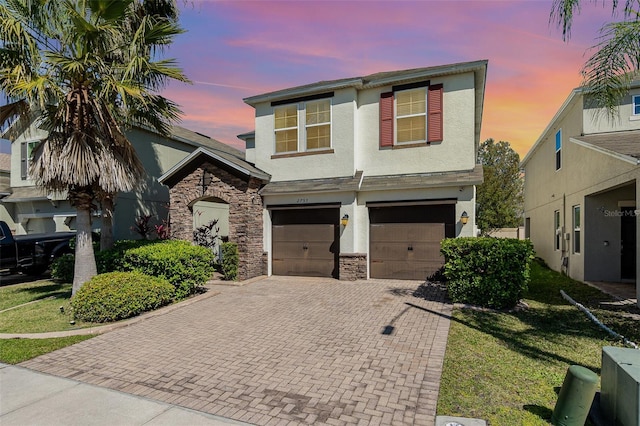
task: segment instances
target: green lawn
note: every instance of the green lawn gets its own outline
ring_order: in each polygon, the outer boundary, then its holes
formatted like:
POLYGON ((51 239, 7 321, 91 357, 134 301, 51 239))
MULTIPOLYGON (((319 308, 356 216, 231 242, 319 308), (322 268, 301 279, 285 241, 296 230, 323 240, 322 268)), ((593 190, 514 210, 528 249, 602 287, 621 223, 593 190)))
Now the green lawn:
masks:
MULTIPOLYGON (((40 280, 29 283, 0 287, 0 333, 29 333, 70 330, 93 325, 89 323, 81 323, 71 324, 72 316, 69 300, 71 295, 71 284, 60 284, 50 280, 40 280), (62 305, 63 311, 59 310, 62 305)), ((0 339, 0 362, 15 364, 32 358, 93 337, 93 335, 85 335, 60 338, 44 339, 0 339)))
POLYGON ((83 335, 79 336, 73 336, 60 338, 44 339, 0 339, 0 362, 11 364, 16 364, 27 360, 79 342, 95 336, 92 335, 83 335))
POLYGON ((91 326, 91 323, 76 322, 72 324, 73 317, 70 303, 71 289, 71 284, 60 284, 50 280, 41 280, 33 282, 4 287, 0 287, 0 333, 32 333, 71 330, 91 326))
MULTIPOLYGON (((587 319, 585 315, 562 299, 560 292, 561 288, 574 299, 586 306, 604 323, 617 332, 636 342, 640 341, 640 321, 624 316, 610 305, 599 305, 604 301, 611 301, 610 297, 597 290, 534 263, 530 288, 525 297, 528 309, 512 313, 461 309, 454 309, 445 359, 437 411, 439 415, 447 415, 482 418, 495 425, 545 425, 550 420, 559 389, 569 366, 575 364, 584 366, 599 374, 601 365, 601 346, 620 344, 609 339, 607 334, 587 319)), ((634 313, 638 313, 637 308, 626 308, 634 313)))

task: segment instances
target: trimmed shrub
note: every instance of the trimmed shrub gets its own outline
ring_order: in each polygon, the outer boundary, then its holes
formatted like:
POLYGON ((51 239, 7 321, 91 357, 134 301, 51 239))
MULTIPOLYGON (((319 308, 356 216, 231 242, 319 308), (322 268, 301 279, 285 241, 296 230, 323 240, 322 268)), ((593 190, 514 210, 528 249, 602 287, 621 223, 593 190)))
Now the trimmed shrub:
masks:
MULTIPOLYGON (((123 270, 122 259, 125 251, 134 248, 153 243, 153 241, 141 240, 121 240, 115 242, 113 248, 103 251, 99 251, 94 245, 94 250, 98 274, 123 270)), ((68 283, 72 282, 74 277, 74 268, 75 258, 74 254, 68 253, 55 259, 51 265, 51 275, 53 279, 63 282, 68 283)))
POLYGON ((69 283, 73 282, 74 275, 75 255, 66 253, 60 256, 54 260, 51 264, 51 277, 56 280, 65 283, 69 283))
POLYGON ((75 318, 83 321, 96 322, 110 322, 132 317, 144 312, 158 308, 171 302, 174 292, 174 288, 166 279, 148 276, 138 272, 112 272, 95 276, 81 287, 71 301, 75 318))
POLYGON ((154 243, 154 241, 144 240, 118 240, 120 241, 115 241, 113 247, 107 250, 99 251, 95 253, 96 263, 98 273, 112 272, 125 270, 123 262, 124 254, 129 250, 154 243))
POLYGON ((237 279, 238 272, 239 260, 238 247, 236 243, 230 242, 226 242, 221 244, 222 256, 221 269, 225 280, 230 280, 232 281, 237 279))
POLYGON ((515 306, 528 286, 531 262, 534 257, 534 251, 531 242, 527 240, 467 237, 446 239, 441 242, 441 251, 445 258, 444 274, 447 280, 447 287, 450 298, 455 302, 467 303, 480 306, 500 309, 509 308, 515 306))
POLYGON ((183 298, 194 293, 198 287, 205 284, 210 278, 213 272, 213 254, 206 248, 193 245, 187 241, 175 240, 164 240, 125 250, 120 261, 113 262, 122 266, 123 270, 131 271, 135 270, 148 275, 165 278, 175 287, 175 296, 177 300, 183 298))

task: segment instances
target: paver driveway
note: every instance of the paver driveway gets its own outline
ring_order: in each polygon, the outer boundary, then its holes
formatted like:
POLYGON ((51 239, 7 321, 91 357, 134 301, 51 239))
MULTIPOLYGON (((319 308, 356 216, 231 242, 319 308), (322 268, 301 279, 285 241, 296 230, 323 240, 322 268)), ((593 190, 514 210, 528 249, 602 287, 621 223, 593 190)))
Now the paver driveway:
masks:
POLYGON ((352 282, 310 278, 272 277, 241 287, 219 287, 221 294, 128 327, 114 331, 23 363, 25 367, 171 403, 254 424, 378 424, 429 425, 433 423, 451 310, 440 289, 431 286, 423 299, 411 295, 420 283, 415 281, 376 280, 352 282))

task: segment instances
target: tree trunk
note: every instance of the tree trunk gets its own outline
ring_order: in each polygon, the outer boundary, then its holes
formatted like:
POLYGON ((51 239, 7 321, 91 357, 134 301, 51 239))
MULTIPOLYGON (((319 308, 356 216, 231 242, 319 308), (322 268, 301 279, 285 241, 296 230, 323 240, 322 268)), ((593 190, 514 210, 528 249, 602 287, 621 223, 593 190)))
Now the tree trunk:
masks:
POLYGON ((101 197, 102 211, 102 220, 100 246, 100 250, 106 250, 112 248, 114 243, 113 234, 114 205, 115 194, 106 194, 101 197))
POLYGON ((72 289, 72 297, 80 289, 82 285, 97 274, 97 270, 92 241, 91 213, 92 207, 92 195, 87 193, 74 194, 72 203, 76 205, 77 215, 76 221, 77 225, 75 256, 74 277, 72 289))

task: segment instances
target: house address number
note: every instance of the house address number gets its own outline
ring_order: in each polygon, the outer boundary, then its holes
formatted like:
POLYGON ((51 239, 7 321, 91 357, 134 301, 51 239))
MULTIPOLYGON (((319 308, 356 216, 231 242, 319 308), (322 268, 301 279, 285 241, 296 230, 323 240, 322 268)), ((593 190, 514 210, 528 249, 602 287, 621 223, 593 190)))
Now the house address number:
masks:
POLYGON ((298 198, 297 200, 297 204, 301 204, 308 203, 309 199, 307 198, 298 198))

